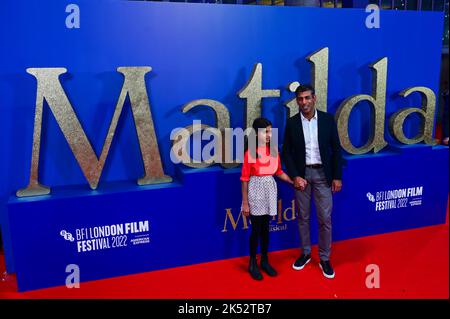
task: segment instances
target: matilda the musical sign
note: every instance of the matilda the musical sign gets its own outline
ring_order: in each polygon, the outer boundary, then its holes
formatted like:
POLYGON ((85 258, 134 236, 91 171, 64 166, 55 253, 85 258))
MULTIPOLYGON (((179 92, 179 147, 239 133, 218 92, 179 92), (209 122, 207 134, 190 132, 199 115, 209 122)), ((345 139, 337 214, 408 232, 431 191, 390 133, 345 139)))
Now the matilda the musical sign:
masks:
MULTIPOLYGON (((151 67, 120 67, 116 70, 124 75, 124 82, 100 157, 97 157, 58 79, 59 75, 68 71, 63 68, 31 68, 26 71, 37 78, 37 94, 31 171, 29 184, 26 189, 18 191, 17 196, 32 196, 50 193, 49 188, 40 185, 38 179, 38 168, 41 138, 43 103, 46 100, 61 130, 92 189, 96 189, 113 139, 126 97, 129 97, 144 167, 144 177, 138 180, 138 185, 169 182, 173 179, 163 174, 162 165, 145 83, 145 75, 151 71, 151 67)), ((337 110, 336 117, 341 144, 345 150, 352 154, 362 154, 373 150, 376 154, 388 144, 384 137, 386 97, 387 57, 370 66, 374 69, 372 95, 355 95, 344 100, 337 110), (374 110, 369 117, 373 124, 365 129, 369 131, 370 137, 364 146, 356 148, 349 139, 348 129, 350 114, 357 103, 365 100, 370 102, 374 110)), ((415 144, 423 141, 431 146, 436 144, 433 135, 433 129, 436 104, 436 96, 430 88, 418 86, 406 89, 398 93, 402 97, 415 92, 421 93, 421 108, 406 108, 393 114, 389 121, 391 134, 400 142, 406 144, 415 144), (423 117, 418 127, 418 134, 413 138, 405 137, 403 127, 406 117, 415 111, 423 117)), ((250 127, 254 119, 261 116, 262 99, 266 97, 280 97, 279 90, 262 89, 262 64, 257 64, 245 87, 239 93, 239 97, 246 99, 246 128, 250 127)), ((327 108, 328 83, 324 80, 328 79, 328 47, 310 56, 309 61, 318 61, 311 72, 316 93, 319 97, 317 108, 326 112, 327 108)), ((188 103, 183 109, 183 113, 199 105, 209 106, 215 114, 217 130, 230 129, 230 115, 228 110, 220 101, 200 99, 188 103)), ((298 107, 294 98, 285 105, 289 108, 289 117, 298 113, 298 107)), ((240 161, 230 158, 231 162, 225 160, 230 157, 223 155, 215 163, 231 164, 240 161)), ((294 92, 299 82, 289 84, 289 89, 294 92)), ((192 165, 192 160, 190 155, 181 162, 192 165)), ((223 148, 216 143, 213 148, 216 153, 223 148)), ((232 142, 233 135, 230 134, 224 144, 232 142)), ((182 139, 183 146, 189 141, 182 139)))

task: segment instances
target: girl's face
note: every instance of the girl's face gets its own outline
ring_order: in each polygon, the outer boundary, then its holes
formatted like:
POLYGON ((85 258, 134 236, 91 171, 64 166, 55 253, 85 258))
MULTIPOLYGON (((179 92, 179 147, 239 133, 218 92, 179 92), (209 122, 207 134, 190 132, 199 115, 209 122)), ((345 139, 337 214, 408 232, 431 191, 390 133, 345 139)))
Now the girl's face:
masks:
POLYGON ((264 129, 258 129, 258 137, 259 145, 264 145, 269 143, 271 139, 272 135, 272 127, 270 126, 268 126, 264 129))

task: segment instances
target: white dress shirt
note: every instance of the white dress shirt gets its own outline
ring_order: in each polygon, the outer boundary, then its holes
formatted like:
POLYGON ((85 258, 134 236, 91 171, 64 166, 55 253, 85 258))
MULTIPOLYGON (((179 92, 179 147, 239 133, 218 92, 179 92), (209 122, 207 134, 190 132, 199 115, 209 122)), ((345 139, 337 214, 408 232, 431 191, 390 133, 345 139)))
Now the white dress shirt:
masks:
POLYGON ((319 147, 318 138, 318 120, 317 109, 315 112, 314 117, 309 120, 303 116, 304 115, 300 112, 302 123, 306 152, 306 165, 318 164, 322 164, 319 147))

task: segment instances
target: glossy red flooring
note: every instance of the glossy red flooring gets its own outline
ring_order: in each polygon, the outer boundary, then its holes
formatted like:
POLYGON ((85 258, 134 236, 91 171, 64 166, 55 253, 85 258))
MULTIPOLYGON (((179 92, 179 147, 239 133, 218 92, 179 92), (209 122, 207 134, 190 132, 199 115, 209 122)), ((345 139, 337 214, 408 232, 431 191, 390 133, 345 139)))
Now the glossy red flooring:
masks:
MULTIPOLYGON (((336 274, 335 279, 326 279, 318 266, 317 247, 313 247, 313 260, 302 271, 296 271, 291 268, 292 263, 298 256, 298 250, 294 249, 270 253, 271 263, 279 271, 279 276, 274 278, 265 276, 263 281, 257 282, 251 279, 246 270, 248 258, 239 258, 120 277, 103 280, 82 283, 79 289, 59 287, 22 293, 16 292, 16 284, 14 275, 10 275, 0 282, 0 298, 165 298, 169 299, 178 298, 186 299, 195 298, 268 298, 272 299, 327 298, 355 298, 449 298, 449 228, 447 224, 337 242, 333 246, 333 264, 336 274), (379 269, 379 288, 370 288, 366 286, 367 277, 374 272, 367 273, 367 266, 375 264, 379 269)), ((0 271, 4 272, 3 256, 0 254, 0 271)))

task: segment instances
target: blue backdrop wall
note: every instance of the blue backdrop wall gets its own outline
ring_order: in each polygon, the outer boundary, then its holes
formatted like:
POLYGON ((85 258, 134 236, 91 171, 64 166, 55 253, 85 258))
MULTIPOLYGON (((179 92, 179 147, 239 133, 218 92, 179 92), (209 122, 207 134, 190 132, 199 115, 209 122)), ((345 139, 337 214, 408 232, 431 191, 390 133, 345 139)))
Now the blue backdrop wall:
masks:
MULTIPOLYGON (((0 215, 8 271, 17 273, 19 289, 24 290, 65 284, 67 264, 79 264, 82 281, 226 258, 247 255, 248 223, 239 215, 240 199, 239 169, 224 169, 219 166, 202 169, 189 169, 170 161, 170 133, 174 128, 190 125, 194 119, 215 126, 213 112, 204 106, 184 114, 180 107, 194 99, 214 99, 224 104, 230 112, 232 127, 244 127, 245 101, 236 94, 247 82, 256 63, 263 64, 263 89, 280 89, 282 97, 263 99, 262 115, 272 120, 282 136, 288 110, 282 105, 293 96, 285 87, 292 81, 310 82, 310 64, 305 57, 322 48, 329 47, 328 112, 334 113, 345 98, 355 94, 371 94, 371 73, 369 64, 388 56, 385 138, 390 145, 378 153, 359 156, 347 155, 343 191, 335 196, 335 208, 333 217, 334 239, 338 240, 440 223, 444 223, 448 191, 448 148, 423 145, 403 146, 396 143, 387 129, 388 117, 401 108, 421 106, 418 93, 402 99, 397 93, 408 87, 425 86, 438 93, 442 27, 442 13, 381 11, 380 28, 370 30, 364 25, 368 14, 364 10, 167 3, 149 3, 126 1, 77 1, 80 11, 80 29, 66 28, 67 8, 71 1, 1 1, 0 10, 0 215), (13 193, 27 184, 29 177, 36 95, 36 79, 25 71, 28 67, 65 67, 69 72, 59 78, 94 149, 100 154, 124 78, 116 69, 121 66, 151 66, 153 70, 146 76, 146 83, 164 170, 175 179, 173 183, 140 187, 134 183, 144 172, 128 100, 118 127, 98 190, 91 191, 56 122, 48 107, 44 107, 40 176, 41 183, 54 187, 52 195, 18 200, 13 193), (107 240, 111 248, 88 250, 82 240, 95 238, 99 226, 125 227, 121 236, 97 236, 107 240), (406 189, 406 197, 396 201, 396 209, 378 210, 384 191, 406 189), (60 235, 63 230, 72 235, 74 240, 60 235), (84 230, 88 238, 80 237, 84 230)), ((272 222, 272 250, 297 247, 299 243, 296 223, 292 214, 293 191, 280 183, 281 218, 272 222)), ((369 136, 370 113, 368 104, 361 103, 351 114, 349 127, 353 143, 361 147, 369 136)), ((405 125, 406 134, 411 136, 418 131, 419 118, 412 116, 405 125)))

